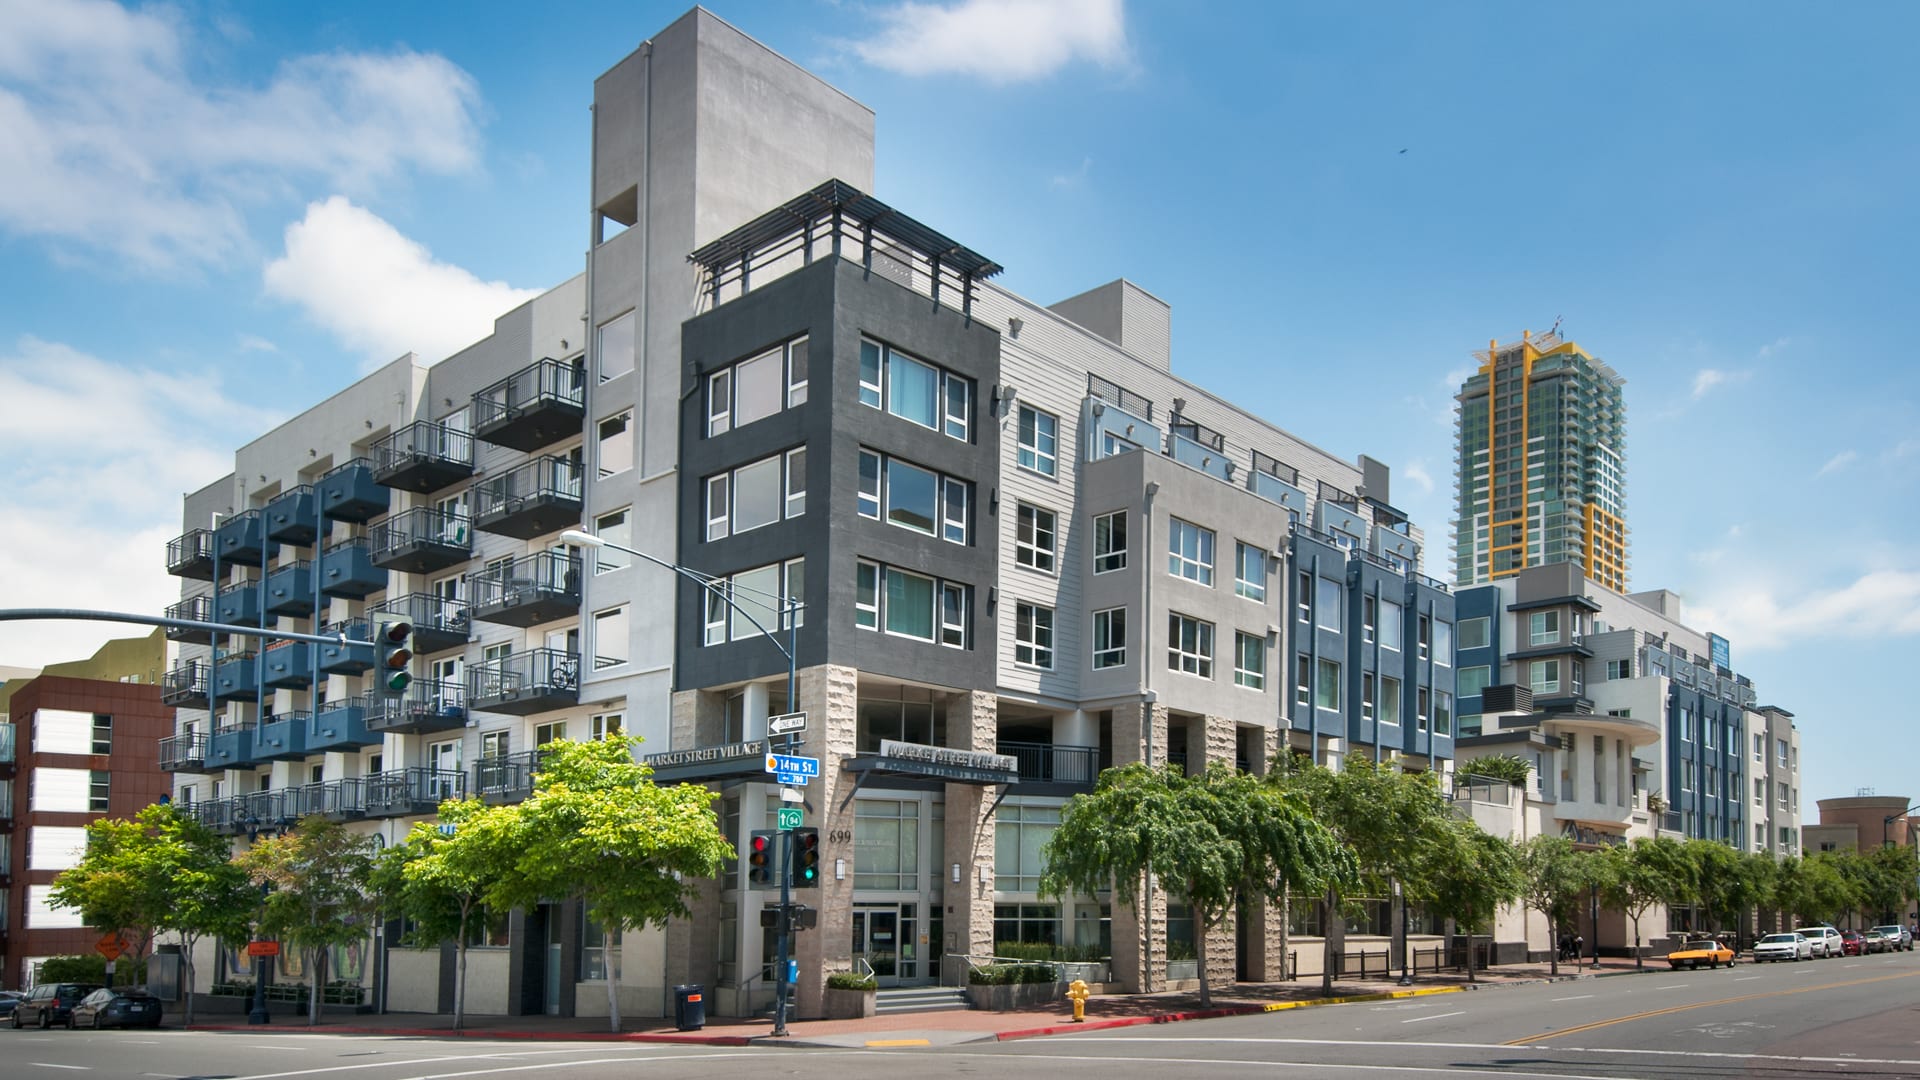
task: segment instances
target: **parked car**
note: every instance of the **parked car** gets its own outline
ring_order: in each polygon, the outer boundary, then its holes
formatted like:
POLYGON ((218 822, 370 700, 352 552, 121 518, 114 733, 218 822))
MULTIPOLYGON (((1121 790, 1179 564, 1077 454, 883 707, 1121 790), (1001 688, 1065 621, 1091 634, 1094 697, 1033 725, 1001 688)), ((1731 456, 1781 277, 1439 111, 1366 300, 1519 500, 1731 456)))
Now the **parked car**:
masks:
POLYGON ((1856 930, 1849 929, 1841 932, 1843 955, 1854 956, 1864 955, 1867 950, 1866 942, 1864 936, 1856 930))
POLYGON ((159 1027, 162 1017, 162 1007, 159 1000, 142 987, 101 988, 86 996, 70 1010, 66 1022, 69 1029, 87 1026, 96 1029, 111 1026, 124 1028, 134 1026, 159 1027))
POLYGON ((1873 928, 1887 938, 1891 949, 1895 951, 1911 951, 1913 947, 1913 937, 1909 928, 1896 925, 1885 925, 1873 928))
POLYGON ((31 1025, 47 1028, 65 1023, 74 1005, 89 994, 101 988, 99 984, 85 983, 47 983, 33 987, 24 999, 17 1003, 10 1019, 11 1026, 16 1029, 31 1025))
POLYGON ((1766 935, 1751 949, 1755 963, 1771 961, 1811 959, 1813 955, 1813 943, 1804 935, 1794 932, 1785 932, 1766 935))
POLYGON ((1721 942, 1705 938, 1686 941, 1681 949, 1670 952, 1667 957, 1673 969, 1707 967, 1716 968, 1724 964, 1732 967, 1735 955, 1734 951, 1721 942))
POLYGON ((1889 945, 1883 933, 1877 929, 1869 929, 1862 932, 1864 943, 1863 951, 1869 953, 1878 953, 1888 951, 1889 945))
POLYGON ((1843 955, 1843 944, 1840 932, 1831 926, 1821 925, 1796 928, 1795 932, 1806 936, 1813 944, 1813 952, 1816 957, 1830 957, 1843 955))
POLYGON ((0 991, 0 1017, 11 1015, 18 1003, 26 996, 18 991, 0 991))

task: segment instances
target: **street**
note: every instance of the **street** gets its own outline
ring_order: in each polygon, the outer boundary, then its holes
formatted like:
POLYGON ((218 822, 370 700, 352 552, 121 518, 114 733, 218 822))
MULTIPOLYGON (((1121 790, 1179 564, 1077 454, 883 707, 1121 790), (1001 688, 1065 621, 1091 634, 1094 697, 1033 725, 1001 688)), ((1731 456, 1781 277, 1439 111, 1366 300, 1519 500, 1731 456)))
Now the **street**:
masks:
POLYGON ((1280 1076, 1309 1078, 1446 1075, 1465 1077, 1920 1077, 1920 1030, 1911 1022, 1920 1002, 1920 963, 1909 953, 1798 963, 1620 976, 1437 994, 1402 1001, 1307 1008, 1226 1019, 1102 1030, 998 1043, 926 1046, 900 1032, 863 1046, 811 1047, 790 1044, 729 1048, 618 1042, 553 1042, 318 1034, 280 1030, 79 1032, 0 1031, 7 1078, 85 1075, 104 1078, 276 1080, 346 1074, 356 1080, 432 1080, 480 1076, 735 1078, 745 1073, 826 1080, 857 1076, 959 1077, 992 1074, 1101 1078, 1280 1076))

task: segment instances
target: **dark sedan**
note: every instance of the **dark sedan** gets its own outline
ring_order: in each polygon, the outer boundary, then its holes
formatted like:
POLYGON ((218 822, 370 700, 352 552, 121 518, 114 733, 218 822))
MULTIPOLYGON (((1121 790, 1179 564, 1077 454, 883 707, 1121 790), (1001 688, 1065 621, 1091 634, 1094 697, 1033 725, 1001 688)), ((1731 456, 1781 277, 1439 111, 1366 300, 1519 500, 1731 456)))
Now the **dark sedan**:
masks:
POLYGON ((26 995, 16 991, 0 991, 0 1017, 9 1017, 19 1003, 26 995))
POLYGON ((107 1027, 159 1027, 162 1017, 162 1006, 158 999, 143 989, 128 987, 97 989, 73 1007, 66 1020, 68 1028, 90 1027, 96 1029, 107 1027))

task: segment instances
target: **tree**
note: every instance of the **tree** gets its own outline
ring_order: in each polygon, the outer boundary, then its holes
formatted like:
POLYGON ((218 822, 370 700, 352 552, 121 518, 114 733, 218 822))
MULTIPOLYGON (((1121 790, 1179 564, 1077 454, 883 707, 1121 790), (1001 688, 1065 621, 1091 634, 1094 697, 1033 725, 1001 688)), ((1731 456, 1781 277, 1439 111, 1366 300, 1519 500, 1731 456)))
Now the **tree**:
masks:
MULTIPOLYGON (((493 908, 530 907, 548 898, 573 897, 583 900, 587 917, 604 927, 610 951, 621 933, 687 914, 686 898, 694 880, 713 877, 736 850, 721 833, 711 807, 715 793, 699 785, 655 786, 651 769, 633 760, 634 738, 614 738, 589 742, 559 741, 547 744, 531 797, 483 818, 494 843, 517 853, 517 862, 487 890, 486 902, 493 908)), ((611 1030, 620 1030, 617 988, 609 955, 607 989, 611 1030)))
POLYGON ((365 940, 375 908, 369 884, 373 856, 368 838, 348 832, 343 825, 313 814, 300 820, 289 834, 260 840, 237 859, 256 886, 265 888, 260 923, 262 932, 303 951, 310 974, 309 1024, 320 1024, 324 995, 326 962, 331 949, 365 940))
POLYGON ((1773 905, 1788 913, 1797 915, 1796 924, 1801 925, 1834 921, 1844 912, 1858 906, 1857 892, 1852 878, 1841 871, 1832 853, 1819 853, 1802 858, 1790 857, 1782 861, 1776 874, 1773 892, 1773 905))
POLYGON ((157 804, 142 809, 132 820, 102 819, 89 824, 89 848, 79 864, 56 877, 52 903, 78 909, 87 923, 134 934, 136 960, 143 955, 157 933, 170 932, 181 938, 186 1022, 192 1024, 196 945, 206 936, 241 937, 256 898, 244 871, 231 861, 229 843, 195 818, 167 804, 157 804))
POLYGON ((1452 918, 1468 937, 1468 979, 1477 982, 1472 955, 1472 938, 1482 925, 1489 923, 1498 907, 1519 899, 1525 884, 1518 850, 1507 838, 1487 833, 1471 821, 1455 819, 1440 844, 1434 845, 1426 854, 1431 865, 1422 875, 1430 884, 1429 907, 1443 917, 1452 918))
MULTIPOLYGON (((1044 870, 1038 891, 1045 897, 1090 894, 1112 887, 1115 901, 1135 908, 1145 875, 1151 873, 1183 897, 1192 910, 1201 938, 1236 911, 1242 898, 1282 896, 1288 887, 1314 892, 1352 879, 1355 865, 1328 830, 1314 820, 1303 800, 1218 762, 1198 777, 1136 763, 1102 772, 1093 792, 1075 796, 1063 809, 1061 822, 1043 849, 1044 870)), ((1211 1004, 1204 944, 1199 969, 1202 1006, 1211 1004)))
POLYGON ((457 943, 457 971, 454 1000, 454 1031, 463 1030, 469 938, 474 918, 483 913, 488 889, 510 871, 520 852, 509 844, 513 822, 504 821, 504 809, 490 808, 476 798, 441 803, 437 822, 417 822, 405 840, 384 850, 374 861, 370 883, 384 910, 402 913, 410 927, 406 943, 416 947, 430 947, 450 938, 457 943))
POLYGON ((1645 968, 1641 951, 1641 919, 1652 907, 1685 890, 1691 873, 1682 844, 1668 837, 1639 837, 1629 844, 1607 848, 1602 857, 1607 865, 1601 892, 1605 903, 1624 912, 1633 925, 1635 968, 1645 968))
POLYGON ((1913 847, 1902 845, 1887 845, 1859 853, 1856 879, 1859 885, 1859 903, 1883 922, 1894 922, 1915 894, 1916 875, 1920 875, 1920 862, 1913 847))
MULTIPOLYGON (((1314 817, 1328 827, 1338 841, 1353 853, 1359 872, 1359 893, 1341 891, 1347 883, 1336 880, 1325 896, 1327 925, 1339 914, 1341 901, 1352 895, 1385 896, 1397 881, 1407 901, 1430 899, 1434 890, 1422 872, 1434 864, 1426 855, 1436 845, 1444 844, 1452 819, 1432 773, 1409 773, 1392 764, 1379 764, 1364 756, 1347 755, 1338 771, 1300 761, 1286 749, 1275 756, 1268 780, 1304 798, 1314 817)), ((1322 993, 1331 993, 1335 964, 1333 935, 1328 934, 1324 946, 1322 993)))
POLYGON ((1563 925, 1574 917, 1580 899, 1597 879, 1593 857, 1575 849, 1571 840, 1558 835, 1536 835, 1521 847, 1523 874, 1526 883, 1522 898, 1527 907, 1544 915, 1549 923, 1552 944, 1550 966, 1551 975, 1558 975, 1559 944, 1563 925))
POLYGON ((1769 892, 1774 870, 1770 859, 1763 857, 1765 866, 1722 842, 1695 837, 1683 843, 1693 870, 1693 894, 1714 930, 1734 929, 1744 931, 1745 914, 1759 904, 1769 892))

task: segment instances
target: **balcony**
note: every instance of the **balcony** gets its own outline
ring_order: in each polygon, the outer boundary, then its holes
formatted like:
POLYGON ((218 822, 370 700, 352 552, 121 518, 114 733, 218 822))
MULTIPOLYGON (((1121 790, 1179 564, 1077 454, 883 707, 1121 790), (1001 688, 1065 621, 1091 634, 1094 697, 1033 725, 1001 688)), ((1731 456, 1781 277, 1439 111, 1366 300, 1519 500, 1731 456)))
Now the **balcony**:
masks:
POLYGON ((416 651, 423 655, 463 646, 470 640, 470 609, 465 602, 441 597, 428 593, 411 593, 389 599, 369 610, 369 614, 388 614, 403 617, 413 624, 416 651))
POLYGON ((523 716, 578 704, 578 654, 542 647, 514 654, 498 660, 474 666, 469 669, 469 699, 472 709, 523 716))
POLYGON ((465 703, 465 688, 456 683, 436 680, 416 680, 400 698, 389 698, 377 691, 369 692, 364 699, 366 711, 365 724, 370 736, 392 732, 418 734, 462 729, 466 724, 468 715, 465 703))
POLYGON ((198 661, 188 661, 164 673, 161 680, 161 700, 163 705, 174 707, 206 708, 209 704, 207 695, 208 685, 208 665, 198 661))
POLYGON ((208 771, 207 760, 210 740, 208 735, 197 731, 160 739, 158 746, 158 767, 162 772, 200 774, 208 771))
POLYGON ((219 770, 251 767, 255 762, 253 751, 254 727, 249 723, 216 730, 210 738, 206 764, 210 770, 219 770))
POLYGON ((321 675, 344 674, 359 674, 372 668, 375 663, 375 651, 371 641, 371 626, 365 619, 327 625, 321 629, 321 634, 343 634, 348 640, 347 644, 325 644, 320 646, 319 670, 321 675))
MULTIPOLYGON (((187 598, 166 608, 165 613, 166 618, 203 623, 212 623, 214 607, 211 595, 203 594, 187 598)), ((172 641, 207 645, 212 643, 213 632, 205 627, 176 627, 168 626, 165 632, 167 639, 172 641)))
POLYGON ((533 750, 517 753, 483 758, 474 765, 473 794, 491 804, 517 803, 532 795, 533 775, 538 768, 542 751, 533 750))
POLYGON ((254 698, 260 689, 256 654, 251 651, 242 651, 225 656, 214 663, 211 687, 214 704, 254 698))
POLYGON ((394 817, 433 814, 443 800, 463 798, 465 793, 465 775, 460 771, 413 767, 402 770, 381 773, 364 779, 365 813, 367 817, 394 817))
POLYGON ((272 830, 291 825, 294 820, 287 815, 285 808, 285 791, 269 790, 248 793, 229 800, 222 800, 227 804, 229 819, 224 831, 217 826, 215 830, 254 837, 259 831, 272 830))
POLYGON ((223 564, 238 564, 258 566, 277 551, 277 546, 266 540, 264 515, 258 508, 230 516, 220 523, 214 534, 215 551, 223 564))
POLYGON ((340 702, 331 702, 320 705, 313 715, 306 742, 308 753, 352 750, 381 744, 384 736, 367 728, 368 708, 364 698, 351 698, 340 702))
POLYGON ((254 736, 253 755, 256 760, 301 760, 313 752, 306 748, 313 714, 302 710, 275 714, 260 725, 254 736))
POLYGON ((376 482, 388 487, 428 493, 469 477, 474 473, 472 434, 437 422, 421 421, 403 427, 375 445, 372 454, 373 474, 376 482))
POLYGON ((307 617, 312 615, 316 601, 314 590, 313 563, 302 560, 294 563, 271 567, 266 576, 266 611, 269 615, 307 617))
POLYGON ((580 558, 555 552, 542 552, 516 559, 506 565, 468 576, 473 618, 498 624, 526 627, 577 614, 580 608, 580 558))
POLYGON ((1100 770, 1098 747, 1042 743, 1009 742, 1001 741, 996 748, 997 753, 1014 757, 1018 762, 1019 781, 1022 793, 1035 793, 1042 787, 1062 793, 1073 793, 1091 791, 1100 770))
POLYGON ((212 533, 204 529, 194 529, 169 541, 167 549, 167 570, 171 575, 207 581, 213 580, 213 559, 214 543, 212 533))
POLYGON ((261 602, 260 589, 257 582, 249 582, 218 593, 215 603, 216 621, 227 625, 256 626, 261 625, 261 602))
POLYGON ((273 498, 265 505, 266 535, 269 540, 292 544, 301 547, 310 546, 318 534, 317 502, 314 488, 303 483, 273 498))
POLYGON ((307 643, 285 641, 272 643, 259 655, 264 668, 264 682, 267 688, 283 689, 303 689, 313 684, 313 646, 307 643))
POLYGON ((282 813, 293 822, 308 816, 319 815, 335 821, 355 820, 364 816, 366 778, 343 778, 286 789, 283 794, 282 813))
POLYGON ((492 444, 530 453, 583 430, 585 367, 544 358, 473 395, 473 435, 492 444))
POLYGON ((338 543, 326 549, 321 556, 319 564, 321 590, 325 596, 358 600, 387 588, 388 573, 374 564, 369 543, 364 539, 354 539, 338 543))
POLYGON ((373 527, 370 536, 373 565, 383 569, 411 573, 431 573, 469 560, 472 556, 471 521, 465 516, 421 506, 400 513, 373 527))
POLYGON ((390 490, 375 482, 371 462, 365 458, 354 458, 324 474, 314 487, 318 509, 330 521, 343 521, 362 524, 388 510, 390 503, 390 490))
POLYGON ((570 526, 579 525, 582 502, 581 466, 565 458, 550 456, 532 460, 507 472, 483 480, 473 486, 474 527, 496 534, 526 540, 570 526))

